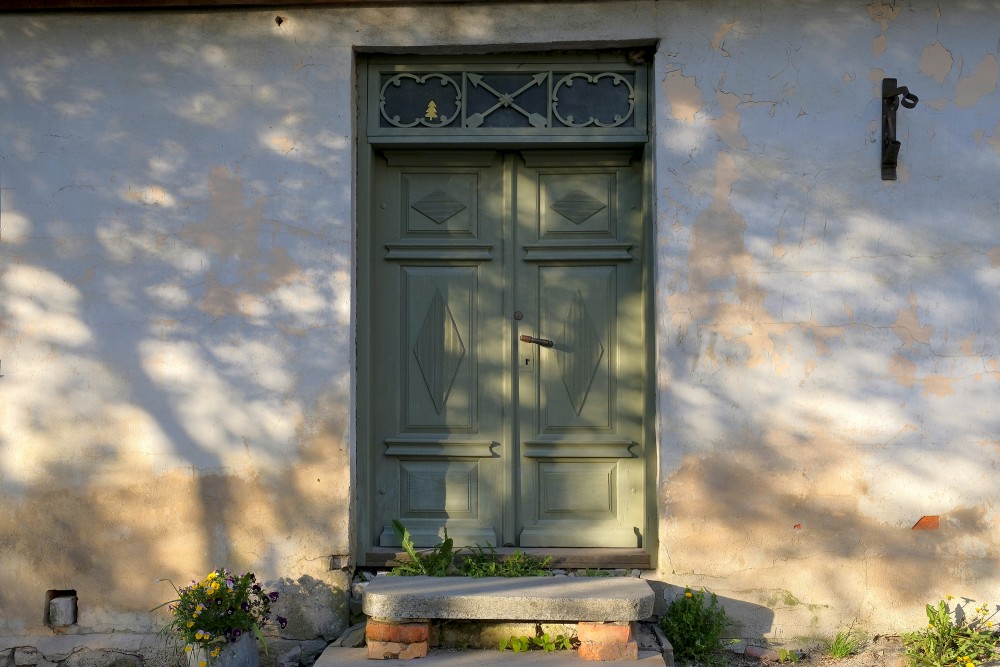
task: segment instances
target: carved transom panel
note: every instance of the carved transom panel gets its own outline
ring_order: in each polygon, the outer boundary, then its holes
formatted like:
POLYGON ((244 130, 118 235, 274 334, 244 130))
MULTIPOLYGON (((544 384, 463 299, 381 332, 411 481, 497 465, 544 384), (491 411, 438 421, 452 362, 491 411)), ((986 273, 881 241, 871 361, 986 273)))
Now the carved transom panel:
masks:
POLYGON ((610 57, 606 54, 589 63, 585 59, 572 63, 495 62, 409 61, 406 65, 373 63, 369 71, 369 133, 373 135, 432 135, 440 134, 464 136, 515 134, 531 136, 564 135, 569 131, 584 135, 593 134, 640 135, 645 133, 645 65, 631 61, 627 56, 610 57))

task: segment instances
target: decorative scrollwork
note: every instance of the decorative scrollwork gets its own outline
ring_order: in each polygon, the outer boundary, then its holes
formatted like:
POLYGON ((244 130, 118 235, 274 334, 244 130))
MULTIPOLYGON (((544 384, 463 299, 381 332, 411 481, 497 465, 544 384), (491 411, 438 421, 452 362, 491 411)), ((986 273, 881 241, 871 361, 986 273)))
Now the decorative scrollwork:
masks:
MULTIPOLYGON (((557 119, 568 127, 580 128, 592 125, 603 128, 618 127, 627 122, 634 112, 635 106, 635 92, 633 86, 625 76, 612 72, 599 73, 601 74, 573 73, 562 77, 553 88, 552 99, 552 112, 557 119), (565 94, 574 86, 574 79, 582 79, 593 88, 597 88, 600 80, 610 78, 613 86, 624 86, 620 90, 625 93, 622 100, 626 108, 620 113, 614 113, 612 120, 606 122, 595 116, 591 110, 596 104, 587 104, 584 96, 574 100, 574 90, 565 95, 564 107, 568 107, 570 112, 576 109, 590 116, 587 120, 579 122, 573 113, 561 114, 559 110, 561 88, 565 94)), ((595 91, 586 89, 584 85, 582 96, 595 91)))
POLYGON ((453 78, 441 73, 430 73, 422 76, 410 73, 399 73, 386 80, 380 91, 379 106, 382 117, 391 125, 398 128, 411 128, 419 126, 437 128, 449 125, 460 115, 462 107, 462 98, 460 86, 453 78), (443 97, 439 95, 427 94, 414 98, 411 91, 407 91, 396 101, 402 106, 420 101, 419 111, 413 114, 413 121, 402 120, 399 113, 395 113, 386 108, 392 103, 388 98, 394 90, 402 90, 405 82, 410 81, 411 85, 423 88, 430 80, 438 80, 442 88, 454 88, 454 110, 449 114, 442 109, 443 97), (409 99, 401 99, 411 94, 409 99))

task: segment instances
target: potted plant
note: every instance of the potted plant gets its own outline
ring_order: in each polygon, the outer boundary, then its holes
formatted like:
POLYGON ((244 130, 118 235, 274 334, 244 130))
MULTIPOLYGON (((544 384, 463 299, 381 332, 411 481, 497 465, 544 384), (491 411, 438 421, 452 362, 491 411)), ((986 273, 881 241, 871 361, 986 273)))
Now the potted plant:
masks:
POLYGON ((192 581, 189 586, 179 589, 171 582, 178 597, 155 608, 168 607, 172 618, 163 630, 181 641, 191 667, 256 667, 259 663, 256 645, 257 638, 267 648, 262 629, 267 623, 273 622, 283 629, 288 620, 275 614, 272 620, 271 606, 278 598, 278 592, 265 592, 251 571, 237 576, 222 567, 208 574, 201 582, 192 581))

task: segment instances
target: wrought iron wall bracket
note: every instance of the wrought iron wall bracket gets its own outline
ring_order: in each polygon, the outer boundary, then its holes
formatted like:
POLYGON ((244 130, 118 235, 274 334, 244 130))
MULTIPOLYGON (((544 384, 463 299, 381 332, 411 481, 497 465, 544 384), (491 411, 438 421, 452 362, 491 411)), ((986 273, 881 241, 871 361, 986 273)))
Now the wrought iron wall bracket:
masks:
POLYGON ((896 138, 896 119, 899 106, 910 109, 914 108, 918 101, 918 97, 909 92, 907 87, 897 85, 897 78, 884 78, 882 84, 882 131, 881 154, 881 180, 896 180, 897 159, 901 144, 896 138))

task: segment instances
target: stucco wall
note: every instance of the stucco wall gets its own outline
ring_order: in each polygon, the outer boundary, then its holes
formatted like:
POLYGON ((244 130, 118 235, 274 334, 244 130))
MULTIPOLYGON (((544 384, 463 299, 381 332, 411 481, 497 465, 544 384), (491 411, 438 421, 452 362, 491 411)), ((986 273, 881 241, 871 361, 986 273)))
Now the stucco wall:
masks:
POLYGON ((454 53, 551 45, 614 46, 628 39, 658 43, 654 79, 657 362, 660 536, 658 579, 718 591, 749 633, 789 636, 827 632, 854 622, 882 631, 922 625, 922 604, 946 593, 981 598, 1000 587, 996 500, 1000 437, 994 405, 1000 371, 996 288, 1000 282, 997 177, 1000 136, 995 2, 697 2, 693 0, 253 11, 0 15, 0 490, 0 635, 39 632, 47 589, 77 590, 83 631, 149 630, 157 623, 145 611, 169 595, 163 576, 180 582, 222 563, 288 583, 293 636, 329 635, 344 625, 341 573, 328 571, 330 554, 349 554, 353 415, 353 50, 438 49, 454 53), (900 178, 891 184, 878 178, 881 77, 894 76, 922 99, 915 110, 900 110, 900 178), (923 515, 941 516, 938 530, 910 530, 923 515))

